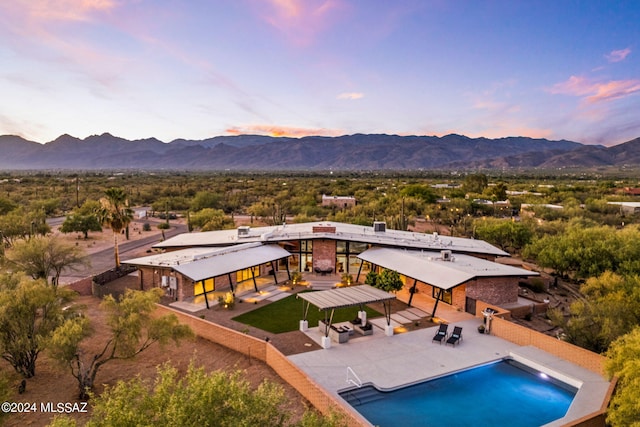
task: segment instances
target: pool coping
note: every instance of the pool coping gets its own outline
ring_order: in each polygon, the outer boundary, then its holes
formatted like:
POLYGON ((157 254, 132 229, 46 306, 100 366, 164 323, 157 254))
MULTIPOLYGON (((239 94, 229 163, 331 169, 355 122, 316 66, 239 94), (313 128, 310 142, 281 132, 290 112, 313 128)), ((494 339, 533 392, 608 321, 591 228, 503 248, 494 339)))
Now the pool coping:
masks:
MULTIPOLYGON (((347 366, 353 373, 351 380, 357 378, 357 382, 375 384, 378 388, 386 390, 412 384, 509 357, 525 363, 572 385, 581 384, 566 416, 550 423, 545 427, 561 426, 581 418, 600 409, 608 394, 610 383, 602 376, 531 346, 521 346, 491 335, 482 335, 477 332, 478 319, 455 322, 456 326, 463 326, 463 339, 456 347, 431 341, 438 327, 422 329, 387 337, 381 329, 376 329, 373 335, 354 338, 343 344, 332 344, 331 348, 287 356, 292 361, 320 386, 335 397, 368 424, 338 393, 352 386, 347 380, 347 366)), ((307 337, 319 342, 321 335, 317 328, 307 330, 307 337)))

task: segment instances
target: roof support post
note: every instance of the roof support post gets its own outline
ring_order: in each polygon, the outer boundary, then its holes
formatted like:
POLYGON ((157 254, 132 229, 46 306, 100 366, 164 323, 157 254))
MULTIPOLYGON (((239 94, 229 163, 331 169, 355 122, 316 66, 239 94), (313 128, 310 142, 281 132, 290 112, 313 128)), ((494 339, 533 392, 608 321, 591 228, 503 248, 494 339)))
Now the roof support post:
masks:
POLYGON ((435 302, 433 311, 431 316, 432 318, 435 317, 436 310, 439 302, 442 296, 442 293, 445 291, 441 288, 438 288, 438 292, 436 296, 436 300, 435 302))
POLYGON ((211 309, 210 308, 208 300, 207 290, 206 289, 205 280, 203 280, 201 281, 203 290, 206 307, 207 309, 211 309))
POLYGON ((331 313, 329 317, 328 314, 328 310, 324 310, 325 318, 324 323, 325 329, 324 333, 325 337, 329 337, 329 331, 332 324, 332 320, 334 315, 335 309, 331 309, 331 313))
POLYGON ((231 273, 229 273, 227 274, 228 278, 230 287, 233 295, 235 296, 235 291, 233 285, 231 273))
POLYGON ((311 303, 303 300, 303 320, 307 320, 309 307, 310 307, 311 303))
POLYGON ((287 256, 286 261, 286 263, 285 263, 288 279, 289 280, 291 280, 291 274, 289 268, 289 261, 287 256))
POLYGON ((412 287, 410 289, 410 297, 408 301, 408 307, 412 307, 411 306, 412 299, 415 293, 417 284, 417 279, 414 279, 414 283, 412 287))
POLYGON ((363 260, 359 260, 361 261, 360 265, 358 269, 357 277, 356 278, 356 282, 359 282, 359 279, 362 268, 364 262, 363 260))
POLYGON ((250 269, 251 271, 252 279, 254 286, 255 291, 258 292, 258 289, 256 280, 255 276, 254 269, 252 266, 250 269))
POLYGON ((271 261, 270 263, 271 265, 274 278, 275 284, 277 285, 278 283, 277 278, 276 267, 274 261, 271 261))
POLYGON ((391 324, 391 300, 386 300, 388 301, 383 301, 383 305, 385 313, 385 318, 388 326, 392 325, 391 324))

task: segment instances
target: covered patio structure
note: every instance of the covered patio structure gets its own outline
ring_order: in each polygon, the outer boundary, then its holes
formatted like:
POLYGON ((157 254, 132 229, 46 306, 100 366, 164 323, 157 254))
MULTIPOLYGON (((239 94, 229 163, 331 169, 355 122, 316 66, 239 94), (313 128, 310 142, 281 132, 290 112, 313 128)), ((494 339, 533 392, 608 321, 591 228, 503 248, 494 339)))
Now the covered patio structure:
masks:
POLYGON ((322 291, 298 293, 297 297, 303 299, 303 319, 300 323, 300 329, 305 332, 308 328, 307 314, 311 305, 317 306, 319 311, 324 311, 325 320, 322 340, 322 348, 330 348, 331 342, 329 335, 332 325, 335 309, 359 306, 360 308, 358 315, 361 320, 363 327, 366 323, 366 313, 364 310, 364 305, 372 303, 382 302, 383 304, 386 322, 385 331, 387 336, 393 335, 393 328, 391 325, 391 301, 397 297, 387 292, 368 285, 358 285, 349 287, 326 290, 322 291))
MULTIPOLYGON (((384 268, 394 270, 408 279, 414 279, 410 289, 409 307, 419 282, 432 286, 435 290, 434 294, 435 304, 431 316, 435 318, 438 302, 443 300, 444 293, 450 291, 459 286, 470 285, 475 282, 475 292, 485 301, 491 303, 491 295, 482 294, 483 290, 476 283, 492 280, 505 279, 516 284, 513 280, 521 277, 538 276, 539 273, 520 268, 489 261, 466 254, 453 254, 448 249, 440 252, 430 251, 412 251, 389 248, 376 247, 371 248, 360 254, 358 258, 384 268)), ((517 298, 517 286, 513 288, 515 293, 513 298, 517 298)), ((467 297, 469 292, 469 286, 467 286, 467 297)), ((505 289, 503 294, 507 293, 509 289, 505 289)))
MULTIPOLYGON (((220 248, 191 248, 123 261, 124 264, 137 266, 143 272, 149 283, 141 277, 141 288, 153 287, 155 283, 148 279, 158 275, 155 271, 159 271, 168 278, 161 284, 169 283, 169 291, 173 285, 180 291, 178 300, 182 301, 185 294, 189 297, 202 295, 206 304, 206 308, 210 308, 208 295, 216 289, 205 284, 208 280, 226 276, 231 291, 235 296, 234 281, 231 274, 239 271, 248 270, 256 293, 258 290, 255 273, 253 267, 263 266, 266 272, 268 266, 277 286, 276 262, 281 259, 290 257, 290 253, 276 244, 247 243, 246 244, 220 248), (202 293, 196 294, 193 290, 196 284, 200 284, 202 293), (187 286, 191 287, 191 293, 184 292, 187 286)), ((291 278, 290 272, 287 265, 287 278, 291 278)))

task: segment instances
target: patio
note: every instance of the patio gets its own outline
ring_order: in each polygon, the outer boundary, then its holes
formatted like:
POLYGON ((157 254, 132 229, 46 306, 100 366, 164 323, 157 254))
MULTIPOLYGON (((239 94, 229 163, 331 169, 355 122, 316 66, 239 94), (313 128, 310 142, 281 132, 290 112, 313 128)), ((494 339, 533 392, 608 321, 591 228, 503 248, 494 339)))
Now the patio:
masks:
MULTIPOLYGON (((476 330, 480 320, 472 318, 454 324, 463 327, 463 341, 454 347, 444 344, 432 343, 432 338, 438 328, 433 327, 395 335, 388 337, 379 329, 371 335, 350 339, 348 343, 334 346, 330 348, 292 355, 287 357, 322 387, 340 400, 338 392, 352 387, 356 384, 372 383, 381 389, 392 389, 494 361, 507 357, 511 357, 559 378, 573 385, 579 385, 580 389, 565 417, 547 426, 560 426, 599 409, 609 389, 609 382, 595 373, 577 366, 530 346, 522 347, 491 335, 479 334, 476 330)), ((307 332, 308 338, 316 340, 323 336, 314 328, 307 332)))

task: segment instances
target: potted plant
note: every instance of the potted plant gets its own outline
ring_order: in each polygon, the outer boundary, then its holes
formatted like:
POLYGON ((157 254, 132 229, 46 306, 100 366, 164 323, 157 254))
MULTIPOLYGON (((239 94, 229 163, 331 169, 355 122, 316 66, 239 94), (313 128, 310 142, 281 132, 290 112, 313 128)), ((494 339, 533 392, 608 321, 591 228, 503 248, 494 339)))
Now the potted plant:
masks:
POLYGON ((484 324, 482 324, 478 326, 478 332, 482 334, 485 334, 486 332, 486 328, 484 324))

